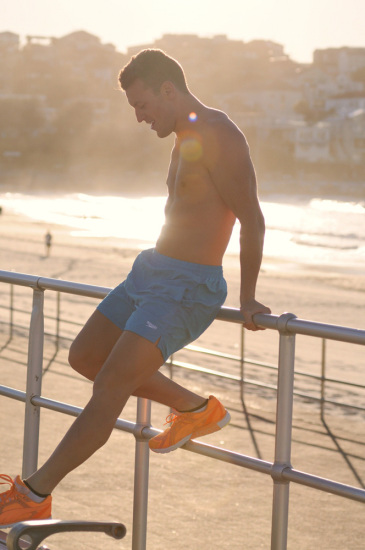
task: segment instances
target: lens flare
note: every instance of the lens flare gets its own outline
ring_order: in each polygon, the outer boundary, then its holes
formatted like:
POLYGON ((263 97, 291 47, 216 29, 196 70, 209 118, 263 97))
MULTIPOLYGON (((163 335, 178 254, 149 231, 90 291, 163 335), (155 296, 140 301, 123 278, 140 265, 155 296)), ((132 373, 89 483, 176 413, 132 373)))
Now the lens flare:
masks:
POLYGON ((202 146, 199 140, 195 138, 191 137, 183 140, 181 144, 180 151, 181 155, 183 159, 189 162, 194 162, 200 159, 202 155, 202 146))
POLYGON ((191 122, 195 122, 197 119, 197 114, 195 112, 191 112, 189 115, 189 117, 188 117, 191 122))

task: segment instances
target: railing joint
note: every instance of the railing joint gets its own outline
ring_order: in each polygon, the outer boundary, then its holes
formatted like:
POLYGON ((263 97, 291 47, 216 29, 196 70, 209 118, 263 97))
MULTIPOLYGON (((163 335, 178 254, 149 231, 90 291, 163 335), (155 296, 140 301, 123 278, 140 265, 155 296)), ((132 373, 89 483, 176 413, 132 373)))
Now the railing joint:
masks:
POLYGON ((33 291, 39 291, 44 292, 45 290, 40 284, 41 277, 37 277, 36 282, 35 280, 33 284, 30 284, 30 289, 31 287, 33 291))
POLYGON ((289 482, 288 480, 284 479, 283 475, 285 471, 290 470, 292 470, 292 467, 290 463, 280 463, 276 462, 272 465, 271 470, 271 476, 274 481, 288 484, 289 482))
POLYGON ((136 423, 134 428, 133 430, 133 434, 136 440, 141 442, 144 441, 144 442, 149 438, 144 435, 143 432, 146 429, 151 429, 152 426, 150 424, 140 423, 136 423))
POLYGON ((290 332, 287 326, 289 321, 290 321, 297 318, 295 314, 287 312, 285 312, 277 318, 276 326, 278 331, 282 334, 289 334, 290 332))
MULTIPOLYGON (((33 400, 34 398, 39 399, 41 396, 38 394, 34 394, 34 393, 30 396, 29 401, 33 406, 38 407, 40 406, 38 404, 33 402, 33 400)), ((38 382, 38 378, 37 376, 37 380, 38 382)))

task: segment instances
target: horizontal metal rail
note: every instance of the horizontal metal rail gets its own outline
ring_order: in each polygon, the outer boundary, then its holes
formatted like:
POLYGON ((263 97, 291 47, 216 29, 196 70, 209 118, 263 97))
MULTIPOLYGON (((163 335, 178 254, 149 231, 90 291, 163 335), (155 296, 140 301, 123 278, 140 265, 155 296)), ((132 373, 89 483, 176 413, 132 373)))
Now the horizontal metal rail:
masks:
MULTIPOLYGON (((365 391, 365 385, 347 381, 327 377, 325 373, 325 365, 322 357, 322 373, 321 375, 295 370, 295 377, 301 377, 320 382, 321 386, 320 391, 321 395, 317 396, 305 391, 294 390, 294 395, 315 402, 319 402, 321 406, 322 417, 324 413, 324 405, 327 404, 343 408, 352 409, 358 411, 365 411, 365 400, 364 406, 354 404, 354 402, 345 402, 330 398, 325 395, 325 384, 330 383, 335 384, 365 391)), ((275 385, 254 379, 244 377, 242 371, 240 376, 207 369, 193 364, 170 359, 167 364, 171 367, 175 367, 198 372, 220 378, 224 378, 241 384, 241 392, 244 385, 268 389, 275 392, 277 388, 275 385)), ((270 370, 276 373, 278 368, 274 365, 252 360, 246 357, 230 354, 208 349, 194 345, 189 345, 184 348, 187 351, 219 358, 226 359, 236 364, 256 366, 262 369, 270 370)), ((61 337, 59 333, 59 328, 61 320, 59 316, 49 315, 45 315, 45 319, 56 321, 57 325, 56 335, 48 330, 43 333, 47 336, 55 336, 57 350, 61 337)), ((61 322, 64 324, 82 327, 82 323, 63 317, 61 322)), ((28 326, 12 323, 12 327, 23 329, 27 329, 28 326)), ((24 311, 11 306, 12 312, 25 313, 24 311)), ((61 339, 72 341, 73 337, 63 335, 61 339)), ((24 274, 25 278, 31 277, 37 281, 41 278, 24 274)), ((0 303, 0 309, 9 309, 8 306, 2 306, 0 303)), ((326 340, 322 338, 322 347, 324 347, 326 340)), ((13 298, 13 285, 11 285, 11 295, 13 298)), ((26 286, 25 281, 21 281, 22 286, 26 286)), ((87 289, 90 285, 81 285, 87 289)), ((96 297, 87 295, 86 297, 96 297)), ((106 292, 110 291, 107 287, 106 292)), ((57 293, 59 298, 60 292, 57 293)))
MULTIPOLYGON (((221 372, 203 367, 193 364, 185 362, 173 360, 168 364, 174 367, 197 372, 204 374, 209 375, 239 383, 245 382, 245 384, 269 390, 276 391, 278 386, 247 378, 242 379, 240 376, 221 372)), ((329 404, 345 408, 349 408, 360 411, 364 411, 365 407, 326 398, 324 401, 329 404)), ((323 402, 323 399, 294 389, 293 393, 295 396, 300 397, 314 401, 323 402)), ((350 382, 346 383, 338 380, 334 380, 326 378, 326 383, 328 381, 346 385, 357 388, 365 389, 364 385, 351 383, 350 382)), ((320 376, 312 375, 307 374, 307 377, 318 380, 322 380, 320 376)), ((295 375, 304 375, 307 373, 301 373, 295 370, 295 375)), ((277 372, 277 367, 275 369, 277 372)))
MULTIPOLYGON (((42 290, 51 290, 96 298, 103 298, 112 289, 108 287, 103 287, 37 276, 0 270, 0 282, 35 288, 42 290)), ((305 335, 314 337, 323 338, 356 344, 365 345, 365 330, 299 319, 294 316, 285 322, 285 329, 288 333, 305 335)), ((255 324, 263 328, 279 330, 281 316, 257 313, 253 316, 255 324)), ((215 319, 241 324, 243 323, 243 318, 239 309, 225 307, 223 306, 215 319)))
MULTIPOLYGON (((273 471, 274 463, 272 462, 259 459, 197 441, 192 441, 184 445, 184 449, 208 457, 232 464, 240 466, 262 473, 273 476, 273 471)), ((365 503, 365 490, 306 473, 296 470, 290 467, 286 467, 281 473, 282 477, 288 481, 293 481, 299 484, 318 489, 324 492, 328 492, 357 501, 365 503)), ((32 404, 46 409, 76 417, 82 412, 82 408, 39 396, 32 397, 32 404)), ((148 440, 162 431, 148 426, 142 427, 139 424, 119 418, 116 423, 114 428, 148 440)), ((24 402, 26 401, 26 393, 12 388, 0 385, 0 395, 8 397, 24 402)))

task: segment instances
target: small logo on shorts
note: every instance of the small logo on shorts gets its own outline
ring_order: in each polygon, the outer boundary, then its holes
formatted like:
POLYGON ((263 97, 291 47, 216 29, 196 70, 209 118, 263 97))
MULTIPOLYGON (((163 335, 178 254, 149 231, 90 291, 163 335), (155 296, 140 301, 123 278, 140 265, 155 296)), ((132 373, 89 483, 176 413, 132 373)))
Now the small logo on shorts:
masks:
POLYGON ((151 321, 147 321, 146 324, 146 326, 152 329, 156 330, 158 327, 150 322, 151 321))

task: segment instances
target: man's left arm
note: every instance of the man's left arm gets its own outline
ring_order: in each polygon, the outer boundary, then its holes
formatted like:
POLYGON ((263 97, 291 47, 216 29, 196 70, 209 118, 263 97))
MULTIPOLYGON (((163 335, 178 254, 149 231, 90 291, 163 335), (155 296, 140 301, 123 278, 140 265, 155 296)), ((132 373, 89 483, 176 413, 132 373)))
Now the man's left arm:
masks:
POLYGON ((241 311, 245 321, 245 328, 252 330, 260 329, 253 323, 253 314, 258 313, 270 313, 270 309, 256 300, 256 285, 261 265, 265 230, 265 223, 258 199, 256 178, 247 143, 244 136, 234 124, 230 123, 224 126, 219 133, 219 152, 210 163, 210 170, 213 181, 223 201, 239 220, 241 225, 240 242, 241 283, 240 300, 241 311))

